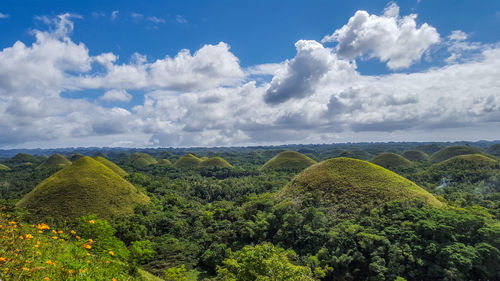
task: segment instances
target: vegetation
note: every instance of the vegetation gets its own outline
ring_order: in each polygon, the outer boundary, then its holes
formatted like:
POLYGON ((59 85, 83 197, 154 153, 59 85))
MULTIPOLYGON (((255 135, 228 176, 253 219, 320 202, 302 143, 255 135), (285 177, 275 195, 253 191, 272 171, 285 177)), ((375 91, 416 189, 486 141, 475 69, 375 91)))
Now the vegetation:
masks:
POLYGON ((0 171, 8 171, 11 169, 5 165, 1 164, 0 165, 0 171))
POLYGON ((199 163, 199 167, 206 168, 232 168, 232 165, 230 164, 224 159, 220 157, 212 157, 203 160, 199 163))
POLYGON ((497 157, 500 157, 500 142, 499 144, 495 144, 489 147, 487 151, 487 153, 488 153, 497 157))
POLYGON ((174 164, 174 167, 182 169, 190 169, 199 167, 199 166, 202 161, 201 159, 189 153, 189 154, 184 155, 177 160, 174 164))
POLYGON ((466 146, 451 146, 443 148, 435 153, 429 158, 430 162, 436 163, 444 161, 458 155, 476 154, 480 152, 477 148, 466 146))
POLYGON ((126 172, 121 168, 112 162, 100 156, 97 156, 93 159, 99 162, 105 166, 110 169, 117 174, 123 177, 127 176, 129 174, 126 172))
POLYGON ((402 156, 405 158, 411 161, 422 162, 420 161, 425 161, 429 158, 428 154, 422 151, 416 150, 408 150, 404 152, 403 151, 402 156))
POLYGON ((133 154, 130 159, 133 167, 134 167, 138 169, 143 169, 148 166, 150 165, 157 164, 157 160, 151 156, 145 153, 141 153, 137 152, 133 154))
POLYGON ((160 159, 162 160, 158 161, 158 165, 164 165, 168 166, 172 164, 170 160, 166 159, 160 159))
POLYGON ((393 153, 383 153, 378 155, 371 160, 371 162, 375 164, 383 167, 387 169, 392 170, 402 168, 407 168, 412 166, 412 163, 407 159, 400 155, 393 153))
POLYGON ((288 170, 299 171, 304 169, 316 163, 314 160, 298 152, 292 151, 284 151, 272 158, 264 164, 261 168, 263 170, 288 170))
POLYGON ((82 157, 71 165, 61 170, 41 183, 32 191, 23 197, 17 204, 18 207, 24 208, 32 210, 38 215, 44 217, 74 218, 89 214, 96 214, 100 217, 107 218, 113 217, 122 214, 133 213, 134 207, 138 204, 144 204, 149 201, 148 197, 140 192, 132 185, 104 165, 89 157, 82 157))

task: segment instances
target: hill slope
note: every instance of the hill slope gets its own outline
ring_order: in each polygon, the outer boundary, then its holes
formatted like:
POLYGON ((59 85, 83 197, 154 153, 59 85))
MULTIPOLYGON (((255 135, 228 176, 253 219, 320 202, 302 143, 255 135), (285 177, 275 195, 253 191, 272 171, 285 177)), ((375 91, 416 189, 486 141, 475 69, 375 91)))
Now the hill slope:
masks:
POLYGON ((157 164, 158 161, 154 158, 148 154, 136 152, 130 158, 132 166, 134 166, 136 168, 141 169, 153 164, 157 164))
POLYGON ((164 166, 168 166, 172 164, 170 161, 171 160, 166 159, 162 159, 156 164, 164 166))
POLYGON ((70 161, 63 156, 57 153, 52 155, 38 166, 35 168, 40 170, 45 169, 49 169, 53 170, 56 169, 60 169, 71 164, 71 161, 70 161))
POLYGON ((263 170, 301 170, 306 168, 318 162, 300 153, 293 151, 284 151, 275 156, 265 163, 261 168, 263 170))
POLYGON ((173 164, 174 167, 179 168, 185 168, 189 169, 190 168, 194 168, 198 167, 202 160, 199 158, 195 156, 190 153, 187 154, 182 156, 173 164))
POLYGON ((1 164, 0 165, 0 171, 8 171, 11 169, 5 165, 1 164))
POLYGON ((347 158, 333 158, 309 167, 296 176, 290 183, 277 194, 278 198, 284 200, 289 200, 301 208, 309 206, 321 206, 326 208, 331 216, 338 218, 343 218, 357 215, 361 212, 361 208, 370 209, 386 202, 397 200, 408 200, 419 199, 432 206, 442 206, 442 203, 429 193, 409 180, 379 166, 366 161, 347 158))
POLYGON ((232 168, 232 165, 229 163, 224 159, 220 157, 210 157, 212 158, 205 159, 200 162, 199 167, 212 168, 232 168))
POLYGON ((42 182, 32 191, 23 197, 16 205, 23 208, 32 209, 39 215, 66 218, 74 218, 89 214, 94 214, 104 218, 108 218, 125 214, 133 213, 133 209, 137 204, 149 202, 149 198, 145 195, 141 193, 131 184, 104 165, 89 157, 82 157, 76 161, 71 165, 66 167, 42 182))
POLYGON ((495 156, 500 157, 500 144, 495 144, 491 146, 490 146, 487 151, 490 154, 495 156))
POLYGON ((402 156, 411 161, 424 161, 428 159, 428 154, 422 151, 416 150, 409 150, 402 153, 402 156))
POLYGON ((95 156, 94 159, 107 167, 117 174, 123 177, 127 176, 128 174, 128 173, 114 163, 105 158, 104 158, 100 156, 95 156))
POLYGON ((487 181, 491 176, 500 176, 500 163, 492 158, 479 154, 468 154, 466 155, 462 155, 456 156, 442 162, 435 164, 428 168, 428 170, 424 172, 424 175, 428 176, 431 182, 439 183, 444 177, 452 183, 458 183, 465 182, 474 183, 480 181, 487 181))
POLYGON ((449 146, 451 147, 446 147, 434 153, 429 159, 431 162, 436 163, 444 161, 451 158, 455 156, 461 155, 474 154, 481 152, 476 148, 465 146, 449 146))
POLYGON ((387 169, 395 169, 409 167, 413 164, 409 161, 409 160, 400 155, 393 153, 382 153, 373 158, 370 162, 374 163, 387 169))

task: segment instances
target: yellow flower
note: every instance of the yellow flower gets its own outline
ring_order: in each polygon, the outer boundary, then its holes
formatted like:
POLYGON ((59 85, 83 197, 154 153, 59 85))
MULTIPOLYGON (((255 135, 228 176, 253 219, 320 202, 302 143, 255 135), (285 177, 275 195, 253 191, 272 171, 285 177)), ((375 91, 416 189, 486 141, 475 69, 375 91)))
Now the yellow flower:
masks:
POLYGON ((57 236, 52 236, 51 238, 55 240, 59 239, 58 238, 57 236))
POLYGON ((113 251, 109 251, 109 254, 112 256, 114 256, 114 252, 113 251))
POLYGON ((89 260, 85 261, 88 263, 91 263, 91 261, 89 260))
POLYGON ((74 272, 74 271, 70 269, 71 270, 68 270, 69 275, 70 274, 73 274, 74 272))
POLYGON ((76 239, 80 239, 82 237, 78 236, 75 236, 76 239))
POLYGON ((117 279, 116 278, 112 278, 112 281, 117 281, 117 279))
POLYGON ((0 262, 5 262, 6 260, 6 258, 4 257, 0 257, 0 262))
POLYGON ((111 261, 106 261, 106 264, 109 264, 110 262, 111 261))
POLYGON ((41 224, 37 224, 37 229, 42 230, 50 229, 51 228, 47 225, 43 223, 41 224))
POLYGON ((31 270, 27 267, 23 267, 22 270, 24 271, 28 271, 31 270))
POLYGON ((25 237, 27 239, 32 239, 33 237, 34 236, 30 234, 26 234, 25 237))
POLYGON ((95 221, 93 220, 89 220, 90 225, 91 224, 95 224, 95 221))
POLYGON ((52 265, 52 266, 56 266, 56 263, 51 261, 52 260, 47 260, 47 262, 45 263, 52 265))
POLYGON ((51 280, 50 279, 49 277, 46 277, 42 280, 47 281, 51 280))
POLYGON ((91 245, 87 244, 83 244, 82 247, 84 247, 86 249, 90 249, 93 247, 91 245))
POLYGON ((56 230, 52 230, 53 233, 56 234, 57 234, 57 231, 56 230))
POLYGON ((74 235, 75 234, 77 233, 73 230, 71 230, 70 233, 74 235))
POLYGON ((61 234, 64 232, 61 230, 60 230, 56 233, 61 234))
POLYGON ((7 223, 10 225, 13 225, 17 223, 15 221, 11 221, 7 223))
POLYGON ((88 253, 85 255, 89 256, 92 254, 88 253))

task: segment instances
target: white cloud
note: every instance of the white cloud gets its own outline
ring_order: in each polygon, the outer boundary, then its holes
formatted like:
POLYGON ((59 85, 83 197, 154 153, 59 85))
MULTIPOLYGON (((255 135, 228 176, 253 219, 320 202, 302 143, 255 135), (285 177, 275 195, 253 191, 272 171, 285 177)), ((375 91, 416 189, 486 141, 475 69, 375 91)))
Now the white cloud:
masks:
POLYGON ((0 12, 0 19, 10 18, 9 17, 9 16, 10 15, 6 14, 0 12))
POLYGON ((161 24, 166 22, 166 20, 162 18, 159 18, 155 16, 151 16, 153 17, 148 17, 147 20, 155 24, 161 24))
POLYGON ((356 12, 354 16, 350 18, 348 23, 330 35, 324 37, 322 42, 338 42, 336 49, 339 56, 349 59, 354 59, 366 55, 371 58, 378 58, 380 61, 385 62, 390 69, 397 69, 406 68, 420 60, 424 52, 428 50, 432 45, 440 42, 440 37, 435 28, 425 23, 418 27, 416 22, 417 14, 412 14, 402 17, 399 16, 399 8, 395 3, 391 3, 384 11, 384 14, 380 16, 367 14, 369 13, 361 10, 356 12))
POLYGON ((132 99, 132 95, 127 92, 128 91, 122 90, 113 89, 108 91, 107 91, 98 99, 105 101, 111 101, 128 102, 132 99))
POLYGON ((115 20, 118 16, 119 15, 119 11, 117 10, 115 10, 111 12, 111 17, 110 15, 111 20, 115 20))
POLYGON ((183 16, 179 15, 176 15, 175 19, 176 23, 182 24, 186 24, 188 23, 187 18, 186 20, 183 16))
POLYGON ((463 41, 468 39, 468 34, 460 30, 453 30, 449 36, 448 37, 449 40, 458 41, 463 41))

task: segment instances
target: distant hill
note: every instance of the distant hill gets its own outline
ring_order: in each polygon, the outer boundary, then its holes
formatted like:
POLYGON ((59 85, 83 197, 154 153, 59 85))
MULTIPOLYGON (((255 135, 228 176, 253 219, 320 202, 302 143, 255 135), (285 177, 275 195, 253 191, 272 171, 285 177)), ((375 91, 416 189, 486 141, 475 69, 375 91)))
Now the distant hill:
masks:
POLYGON ((488 153, 495 156, 500 157, 500 144, 495 144, 491 146, 490 146, 487 151, 487 153, 488 153))
POLYGON ((89 214, 95 214, 103 218, 109 218, 125 214, 133 213, 134 207, 138 204, 148 203, 149 199, 146 195, 140 192, 131 184, 107 167, 99 162, 89 157, 82 157, 76 161, 71 165, 66 167, 42 182, 33 190, 22 198, 15 206, 33 210, 36 214, 49 217, 68 218, 74 218, 89 214))
POLYGON ((11 170, 8 166, 1 164, 0 165, 0 171, 7 171, 11 170))
POLYGON ((128 173, 114 163, 105 158, 104 158, 100 156, 97 156, 93 158, 113 171, 117 174, 123 177, 127 176, 128 174, 128 173))
POLYGON ((73 162, 85 156, 79 153, 75 153, 77 154, 72 154, 69 159, 72 163, 73 162))
POLYGON ((404 152, 403 151, 402 156, 411 161, 417 161, 415 162, 426 161, 429 157, 430 156, 426 153, 422 151, 416 150, 408 150, 404 152))
POLYGON ((437 184, 441 182, 443 178, 453 183, 462 183, 464 182, 473 183, 481 181, 486 181, 493 176, 500 176, 500 162, 481 154, 468 154, 466 155, 462 155, 456 156, 442 162, 435 164, 428 168, 424 175, 427 175, 430 179, 430 181, 437 184))
POLYGON ((370 162, 371 162, 378 165, 390 170, 402 168, 406 168, 412 166, 412 163, 407 159, 400 155, 393 153, 382 153, 373 158, 370 162))
POLYGON ((164 166, 168 166, 172 164, 170 160, 166 159, 162 159, 156 164, 164 166))
POLYGON ((293 151, 284 151, 275 156, 265 163, 261 168, 263 170, 298 170, 296 171, 302 170, 316 163, 316 161, 300 153, 293 151))
POLYGON ((187 169, 192 168, 197 168, 200 164, 202 160, 199 158, 190 153, 187 154, 182 156, 173 164, 174 167, 179 168, 183 168, 187 169))
POLYGON ((326 208, 329 214, 337 218, 344 218, 359 215, 363 208, 368 210, 389 201, 421 200, 425 204, 438 207, 444 205, 425 190, 409 180, 398 175, 384 168, 366 161, 348 158, 334 158, 319 163, 308 168, 300 173, 285 187, 277 193, 278 199, 290 201, 299 208, 305 208, 309 206, 320 206, 326 208))
POLYGON ((203 160, 200 162, 199 167, 210 168, 232 168, 232 165, 229 163, 224 159, 220 157, 212 157, 203 160))
POLYGON ((130 158, 132 166, 133 166, 138 169, 142 169, 148 166, 153 164, 157 164, 158 161, 153 157, 149 155, 150 154, 136 152, 130 158))
POLYGON ((41 170, 57 170, 65 167, 71 164, 71 161, 70 161, 63 156, 57 153, 52 155, 38 166, 37 165, 36 169, 41 170))
POLYGON ((442 149, 432 154, 429 160, 434 163, 442 162, 455 156, 480 153, 479 149, 473 147, 465 146, 450 146, 442 149))

